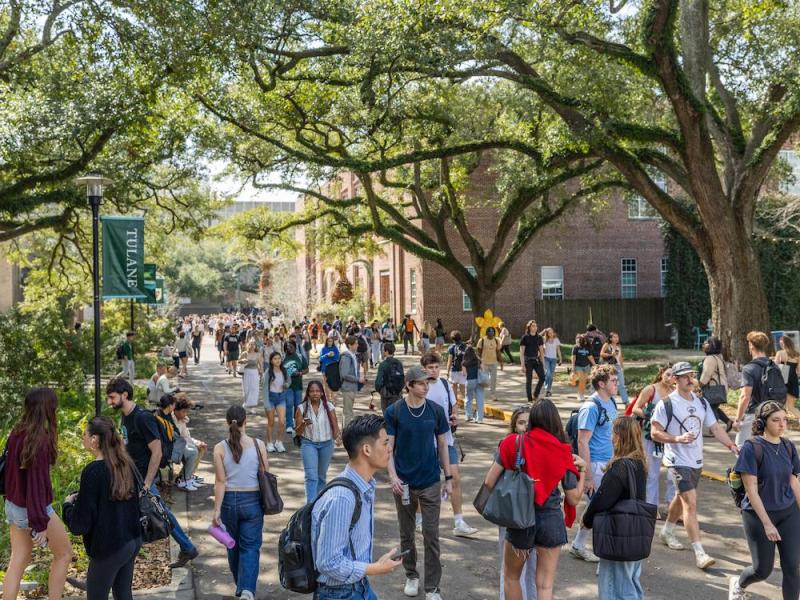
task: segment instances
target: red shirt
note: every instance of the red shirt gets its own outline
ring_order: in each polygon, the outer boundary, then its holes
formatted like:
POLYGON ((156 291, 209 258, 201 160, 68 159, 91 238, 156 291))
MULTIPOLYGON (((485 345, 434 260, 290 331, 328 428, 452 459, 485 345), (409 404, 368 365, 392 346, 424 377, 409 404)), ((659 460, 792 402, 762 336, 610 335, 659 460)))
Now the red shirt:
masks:
POLYGON ((7 443, 8 452, 5 473, 5 493, 7 499, 15 505, 27 508, 29 527, 38 532, 45 531, 49 520, 46 508, 53 502, 53 494, 50 476, 50 467, 53 462, 53 454, 51 449, 47 448, 36 453, 30 466, 26 470, 20 467, 22 454, 26 433, 12 433, 9 437, 7 443))

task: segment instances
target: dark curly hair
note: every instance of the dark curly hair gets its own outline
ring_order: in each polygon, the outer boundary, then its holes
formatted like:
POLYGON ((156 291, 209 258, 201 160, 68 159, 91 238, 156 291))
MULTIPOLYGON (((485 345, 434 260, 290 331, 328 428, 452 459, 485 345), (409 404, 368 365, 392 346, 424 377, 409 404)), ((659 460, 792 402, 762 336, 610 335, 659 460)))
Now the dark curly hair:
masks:
POLYGON ((753 435, 764 435, 766 424, 770 416, 780 411, 785 411, 785 407, 779 403, 774 401, 767 401, 760 405, 756 411, 756 417, 753 422, 752 427, 752 431, 753 435))

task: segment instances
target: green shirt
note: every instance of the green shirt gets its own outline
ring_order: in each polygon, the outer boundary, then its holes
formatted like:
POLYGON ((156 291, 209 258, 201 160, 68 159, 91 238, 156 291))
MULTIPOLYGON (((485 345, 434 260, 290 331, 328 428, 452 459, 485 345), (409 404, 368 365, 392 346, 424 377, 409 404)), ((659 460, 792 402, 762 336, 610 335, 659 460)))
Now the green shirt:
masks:
POLYGON ((291 383, 288 389, 302 391, 303 387, 303 382, 302 373, 309 367, 302 357, 295 353, 296 354, 287 355, 283 361, 283 365, 291 379, 291 383))
POLYGON ((122 352, 123 356, 129 360, 133 360, 134 356, 132 344, 126 340, 122 345, 122 352))

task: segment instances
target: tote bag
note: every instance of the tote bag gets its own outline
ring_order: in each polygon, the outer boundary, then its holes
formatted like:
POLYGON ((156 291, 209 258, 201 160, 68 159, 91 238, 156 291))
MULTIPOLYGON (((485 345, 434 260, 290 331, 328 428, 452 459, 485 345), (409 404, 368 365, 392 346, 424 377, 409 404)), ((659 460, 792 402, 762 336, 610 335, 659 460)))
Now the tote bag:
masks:
POLYGON ((492 489, 483 509, 482 516, 489 521, 500 526, 515 529, 525 529, 535 526, 534 487, 534 482, 527 474, 520 470, 522 462, 521 454, 523 435, 517 435, 517 449, 514 469, 505 470, 492 489))

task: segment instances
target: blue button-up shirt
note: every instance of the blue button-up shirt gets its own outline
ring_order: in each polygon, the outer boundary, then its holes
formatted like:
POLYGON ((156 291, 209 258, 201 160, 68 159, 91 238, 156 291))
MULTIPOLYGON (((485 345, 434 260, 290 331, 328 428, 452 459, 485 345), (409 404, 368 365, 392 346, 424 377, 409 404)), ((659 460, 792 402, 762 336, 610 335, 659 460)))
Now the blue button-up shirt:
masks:
POLYGON ((353 469, 348 465, 340 475, 354 482, 361 495, 361 510, 360 517, 350 533, 350 525, 355 508, 355 498, 351 490, 343 486, 337 486, 330 489, 316 503, 312 512, 312 535, 315 567, 319 573, 318 582, 330 586, 335 586, 355 583, 364 578, 367 564, 372 563, 372 552, 374 521, 374 505, 376 485, 374 478, 367 482, 353 469))

